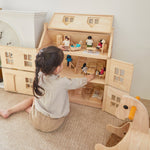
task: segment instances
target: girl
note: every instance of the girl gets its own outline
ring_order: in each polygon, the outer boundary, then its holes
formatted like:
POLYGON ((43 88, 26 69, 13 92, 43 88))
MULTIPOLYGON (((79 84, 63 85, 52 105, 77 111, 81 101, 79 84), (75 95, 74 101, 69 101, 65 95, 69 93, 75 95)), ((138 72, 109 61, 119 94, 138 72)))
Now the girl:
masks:
POLYGON ((70 110, 69 109, 69 103, 68 90, 75 89, 79 88, 87 84, 87 82, 93 79, 94 78, 93 74, 83 78, 69 79, 65 77, 60 79, 59 74, 63 68, 63 63, 64 55, 62 50, 54 46, 51 46, 40 50, 41 51, 37 54, 35 62, 36 67, 35 76, 33 84, 33 93, 34 97, 32 98, 27 99, 16 105, 7 110, 0 110, 0 115, 5 118, 7 118, 12 114, 21 111, 25 110, 30 113, 29 114, 29 119, 34 127, 39 130, 44 132, 48 132, 53 131, 60 127, 64 121, 70 110))

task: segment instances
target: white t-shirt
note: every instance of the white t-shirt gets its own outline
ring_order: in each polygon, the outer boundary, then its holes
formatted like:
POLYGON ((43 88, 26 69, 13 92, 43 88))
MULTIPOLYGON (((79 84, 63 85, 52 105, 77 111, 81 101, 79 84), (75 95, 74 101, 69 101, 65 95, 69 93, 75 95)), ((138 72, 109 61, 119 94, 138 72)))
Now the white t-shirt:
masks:
POLYGON ((70 40, 64 40, 63 42, 64 46, 69 46, 70 44, 70 40))
POLYGON ((45 94, 39 98, 40 99, 35 98, 35 108, 40 112, 47 116, 49 116, 52 118, 59 118, 64 117, 69 114, 70 108, 69 101, 68 90, 75 89, 79 88, 87 84, 87 78, 79 78, 71 79, 64 77, 65 78, 61 78, 57 75, 49 75, 45 76, 41 71, 39 74, 39 85, 43 88, 45 89, 45 94))
POLYGON ((93 44, 93 40, 91 39, 87 39, 86 41, 87 45, 92 45, 93 44))

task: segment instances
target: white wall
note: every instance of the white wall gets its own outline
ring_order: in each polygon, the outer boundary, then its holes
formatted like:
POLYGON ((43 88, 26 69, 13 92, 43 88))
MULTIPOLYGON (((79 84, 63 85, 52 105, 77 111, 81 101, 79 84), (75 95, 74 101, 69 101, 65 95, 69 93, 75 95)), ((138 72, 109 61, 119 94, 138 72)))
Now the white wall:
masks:
MULTIPOLYGON (((9 41, 6 42, 12 42, 12 45, 31 48, 34 48, 38 46, 43 30, 43 25, 45 21, 46 13, 42 12, 37 12, 23 11, 5 10, 1 10, 0 13, 0 20, 4 22, 10 26, 14 31, 17 35, 18 40, 15 42, 13 34, 10 33, 12 32, 8 32, 8 28, 4 33, 6 36, 6 32, 9 34, 9 41)), ((3 38, 4 40, 2 41, 1 39, 0 44, 4 45, 6 41, 7 40, 3 38)), ((5 27, 6 26, 0 28, 2 28, 3 31, 5 27)))
POLYGON ((50 18, 54 12, 64 12, 92 14, 107 14, 114 15, 114 23, 113 25, 115 29, 113 45, 112 54, 112 58, 118 59, 129 62, 134 64, 134 72, 132 84, 131 89, 131 95, 134 96, 138 95, 146 99, 150 99, 150 66, 149 68, 150 62, 150 0, 85 0, 43 0, 28 0, 24 1, 16 0, 0 0, 0 6, 4 9, 10 9, 26 11, 48 11, 47 21, 49 22, 50 18))

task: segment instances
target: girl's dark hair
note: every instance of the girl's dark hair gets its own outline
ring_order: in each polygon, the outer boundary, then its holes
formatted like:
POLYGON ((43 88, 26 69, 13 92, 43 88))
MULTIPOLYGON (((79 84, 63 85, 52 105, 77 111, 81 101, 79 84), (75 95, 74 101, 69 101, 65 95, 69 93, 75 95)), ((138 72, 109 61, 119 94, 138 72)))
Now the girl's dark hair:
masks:
POLYGON ((44 95, 44 89, 40 86, 39 85, 39 79, 38 75, 40 71, 44 73, 45 75, 49 75, 53 74, 53 73, 58 66, 60 66, 64 58, 64 54, 62 50, 54 46, 50 46, 46 48, 44 48, 41 50, 39 52, 36 56, 35 64, 36 68, 35 73, 35 77, 33 83, 33 95, 37 98, 44 95))

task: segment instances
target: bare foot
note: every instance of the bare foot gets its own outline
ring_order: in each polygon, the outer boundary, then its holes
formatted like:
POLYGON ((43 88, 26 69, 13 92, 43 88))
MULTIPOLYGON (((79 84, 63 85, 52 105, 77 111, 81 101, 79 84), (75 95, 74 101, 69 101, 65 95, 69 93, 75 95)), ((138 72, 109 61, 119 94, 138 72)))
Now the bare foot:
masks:
POLYGON ((10 116, 10 112, 7 110, 0 110, 0 115, 4 118, 8 118, 10 116))

